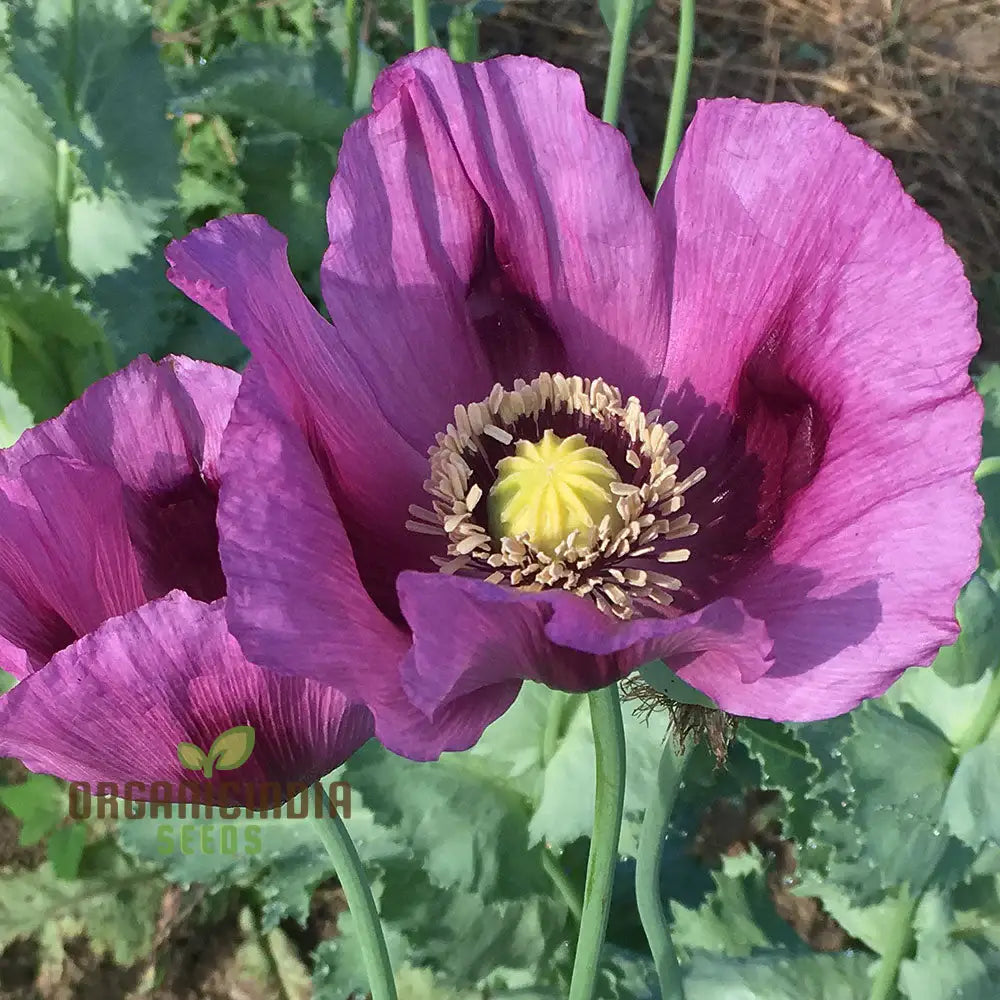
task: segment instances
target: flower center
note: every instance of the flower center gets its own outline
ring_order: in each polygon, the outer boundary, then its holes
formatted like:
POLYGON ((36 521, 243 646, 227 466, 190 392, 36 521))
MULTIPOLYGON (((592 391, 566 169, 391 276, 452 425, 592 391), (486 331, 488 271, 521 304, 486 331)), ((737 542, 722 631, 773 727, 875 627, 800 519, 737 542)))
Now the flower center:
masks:
POLYGON ((622 520, 616 509, 616 498, 609 487, 621 479, 603 450, 588 444, 582 433, 563 438, 546 428, 540 441, 519 440, 515 446, 515 454, 501 459, 496 466, 497 477, 489 493, 488 506, 490 535, 499 542, 505 536, 520 537, 550 558, 561 543, 575 530, 592 542, 602 518, 608 515, 615 530, 622 528, 622 520))
POLYGON ((682 510, 685 491, 706 475, 701 467, 678 479, 683 442, 671 438, 678 425, 658 422, 658 412, 644 412, 635 396, 623 401, 619 390, 603 381, 543 373, 529 383, 518 379, 510 391, 497 384, 485 401, 455 407, 455 418, 429 451, 430 475, 424 486, 433 499, 431 510, 411 505, 409 530, 443 537, 446 555, 431 557, 443 572, 477 576, 489 582, 535 591, 556 587, 593 600, 603 612, 625 619, 657 611, 657 606, 669 605, 682 580, 661 571, 662 564, 686 562, 691 551, 676 544, 699 529, 682 510))

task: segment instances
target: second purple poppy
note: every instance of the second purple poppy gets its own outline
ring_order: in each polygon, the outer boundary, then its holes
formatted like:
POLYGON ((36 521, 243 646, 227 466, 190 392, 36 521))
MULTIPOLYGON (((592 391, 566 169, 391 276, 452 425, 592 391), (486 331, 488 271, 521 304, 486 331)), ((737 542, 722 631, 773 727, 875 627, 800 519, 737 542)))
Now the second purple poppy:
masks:
POLYGON ((981 506, 973 485, 982 408, 966 370, 978 344, 973 300, 959 262, 934 222, 904 193, 888 162, 818 109, 723 100, 701 103, 667 181, 651 205, 639 183, 625 138, 587 113, 577 76, 533 59, 510 57, 465 66, 431 49, 400 61, 378 79, 371 113, 345 135, 327 214, 330 241, 321 282, 332 325, 320 317, 289 273, 285 239, 258 216, 236 216, 212 223, 168 248, 171 281, 237 333, 253 353, 224 443, 219 523, 231 629, 252 661, 280 672, 323 680, 376 707, 377 735, 392 749, 417 759, 472 745, 528 677, 569 692, 595 689, 658 657, 732 714, 808 721, 838 714, 881 692, 910 664, 926 664, 956 633, 953 603, 976 563, 981 506))

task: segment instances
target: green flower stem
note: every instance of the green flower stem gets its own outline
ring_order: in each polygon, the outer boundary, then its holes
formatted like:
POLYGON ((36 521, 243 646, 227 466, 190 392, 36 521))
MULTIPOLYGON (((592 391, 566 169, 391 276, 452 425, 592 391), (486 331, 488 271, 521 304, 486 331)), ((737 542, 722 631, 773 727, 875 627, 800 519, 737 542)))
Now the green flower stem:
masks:
POLYGON ((993 677, 971 722, 954 746, 954 750, 959 759, 965 754, 981 743, 988 737, 1000 714, 1000 665, 994 671, 993 677))
POLYGON ((419 51, 431 45, 430 34, 429 0, 412 0, 413 22, 413 51, 419 51))
POLYGON ((592 1000, 609 913, 613 880, 617 861, 624 800, 625 768, 624 732, 617 685, 613 684, 589 694, 596 759, 595 818, 587 869, 583 908, 568 1000, 592 1000))
POLYGON ((556 752, 579 705, 582 695, 552 690, 549 699, 541 753, 543 766, 547 766, 556 752))
POLYGON ((680 787, 682 775, 690 752, 678 751, 674 745, 673 732, 668 732, 658 768, 655 785, 647 805, 641 829, 635 877, 638 910, 654 962, 663 1000, 684 1000, 683 982, 660 892, 663 845, 672 810, 680 787))
POLYGON ((542 860, 543 868, 549 877, 578 924, 582 918, 583 904, 576 887, 571 882, 553 851, 547 847, 543 847, 542 860))
POLYGON ((602 117, 605 122, 613 126, 617 124, 618 114, 628 53, 628 46, 632 28, 634 4, 634 0, 616 0, 615 17, 612 34, 612 43, 606 81, 602 117))
POLYGON ((357 931, 372 1000, 396 1000, 395 982, 377 909, 356 848, 343 822, 331 804, 325 790, 320 786, 325 814, 324 818, 316 820, 318 834, 332 861, 357 931))
POLYGON ((664 141, 657 183, 657 189, 663 184, 680 144, 683 128, 684 113, 693 58, 694 38, 695 0, 680 0, 680 7, 678 49, 676 59, 664 141))
POLYGON ((913 938, 913 921, 920 897, 911 897, 905 885, 898 892, 894 911, 888 922, 886 939, 887 943, 880 962, 876 970, 869 995, 869 1000, 889 1000, 897 995, 896 983, 901 962, 908 954, 912 946, 913 938))
POLYGON ((71 261, 69 239, 69 212, 74 189, 72 154, 69 144, 65 139, 58 139, 56 145, 56 176, 55 187, 56 215, 55 238, 59 260, 67 280, 72 282, 75 276, 71 261))
POLYGON ((346 89, 348 103, 352 108, 354 104, 359 58, 359 33, 360 27, 358 13, 358 0, 345 0, 345 27, 347 35, 347 47, 346 89))

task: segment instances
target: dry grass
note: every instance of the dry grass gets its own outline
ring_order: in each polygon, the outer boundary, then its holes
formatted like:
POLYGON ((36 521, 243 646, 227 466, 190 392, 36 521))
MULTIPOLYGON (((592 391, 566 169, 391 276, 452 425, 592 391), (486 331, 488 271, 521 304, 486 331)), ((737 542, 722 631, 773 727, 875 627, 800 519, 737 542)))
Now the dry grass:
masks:
MULTIPOLYGON (((787 100, 822 106, 891 158, 909 193, 939 220, 974 279, 1000 270, 1000 0, 895 0, 704 0, 698 5, 696 55, 690 90, 690 108, 699 97, 741 96, 763 101, 787 100)), ((484 49, 531 53, 577 70, 582 75, 592 109, 599 109, 609 40, 594 0, 510 0, 500 17, 483 24, 484 49)), ((647 186, 655 179, 676 45, 677 0, 658 0, 633 40, 621 125, 632 140, 639 169, 647 186)))

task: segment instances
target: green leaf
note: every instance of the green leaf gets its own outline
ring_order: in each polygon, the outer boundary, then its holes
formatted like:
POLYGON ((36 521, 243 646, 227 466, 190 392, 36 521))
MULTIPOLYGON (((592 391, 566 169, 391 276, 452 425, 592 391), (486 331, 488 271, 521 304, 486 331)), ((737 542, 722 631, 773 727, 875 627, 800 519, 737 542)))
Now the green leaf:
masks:
POLYGON ((955 607, 961 631, 955 643, 942 648, 933 664, 933 671, 955 688, 975 683, 990 668, 996 664, 997 651, 1000 646, 1000 577, 979 569, 963 590, 955 607))
POLYGON ((246 211, 263 215, 279 230, 289 234, 289 261, 293 270, 307 279, 304 284, 307 293, 319 297, 316 262, 321 259, 329 243, 325 222, 325 207, 336 162, 336 151, 326 143, 311 142, 287 133, 265 133, 255 130, 245 143, 241 166, 241 177, 245 185, 244 202, 246 211))
POLYGON ((23 783, 0 787, 0 803, 22 822, 19 844, 23 846, 34 845, 61 824, 67 815, 67 794, 64 786, 54 778, 40 774, 31 774, 23 783))
POLYGON ((908 706, 916 710, 955 745, 963 739, 985 696, 991 681, 1000 643, 1000 598, 996 574, 979 570, 963 589, 956 608, 961 631, 956 641, 939 652, 930 671, 924 667, 912 667, 893 685, 882 699, 882 703, 905 715, 908 706))
MULTIPOLYGON (((695 957, 686 971, 686 1000, 857 1000, 868 995, 870 985, 868 971, 872 960, 867 956, 855 953, 829 954, 813 954, 791 957, 784 951, 741 959, 713 957, 702 954, 695 957)), ((944 1000, 943 994, 935 1000, 944 1000)))
POLYGON ((3 138, 4 153, 0 160, 0 251, 18 251, 35 242, 48 241, 55 229, 56 146, 50 123, 30 90, 14 73, 0 63, 0 134, 3 138))
POLYGON ((607 945, 602 949, 601 964, 595 994, 597 1000, 661 1000, 655 967, 650 957, 607 945))
POLYGON ((953 833, 972 848, 978 849, 987 840, 1000 845, 1000 732, 969 751, 962 756, 947 792, 944 805, 944 820, 953 833))
POLYGON ((23 432, 34 424, 34 419, 30 411, 21 401, 16 391, 10 386, 0 381, 0 448, 5 448, 15 443, 23 432))
POLYGON ((48 862, 36 868, 0 875, 0 950, 14 940, 36 936, 40 944, 44 965, 60 969, 64 955, 64 942, 84 934, 98 955, 108 954, 116 963, 127 967, 150 950, 156 918, 162 894, 162 885, 148 873, 120 863, 87 876, 71 880, 60 879, 48 862))
POLYGON ((173 332, 167 345, 168 353, 182 354, 192 358, 230 367, 238 371, 242 369, 249 359, 249 352, 238 338, 205 310, 185 308, 181 312, 182 322, 173 332))
POLYGON ((71 199, 66 207, 70 265, 86 279, 121 268, 153 240, 173 203, 177 178, 177 148, 172 124, 167 120, 168 85, 152 38, 149 8, 140 0, 81 0, 72 4, 54 0, 41 0, 37 3, 15 5, 12 23, 14 69, 34 90, 54 126, 55 137, 67 142, 72 151, 71 199))
POLYGON ((251 123, 255 126, 338 145, 346 129, 356 118, 355 112, 345 106, 338 56, 330 47, 314 46, 311 51, 277 45, 258 45, 238 43, 227 50, 220 52, 208 63, 177 74, 174 110, 179 114, 192 112, 226 117, 251 123))
POLYGON ((134 198, 113 189, 107 189, 99 194, 87 186, 77 186, 69 206, 68 227, 69 261, 72 267, 83 277, 90 279, 123 269, 155 239, 165 214, 163 204, 134 198))
MULTIPOLYGON (((557 848, 590 834, 593 824, 596 764, 590 714, 585 696, 574 702, 574 710, 556 750, 544 770, 537 807, 531 820, 530 831, 532 842, 544 841, 557 848)), ((648 798, 652 792, 668 724, 664 715, 655 713, 648 720, 641 714, 636 716, 625 703, 623 710, 626 750, 625 818, 618 850, 624 856, 634 856, 637 850, 639 828, 648 798)))
POLYGON ((824 909, 848 934, 862 942, 879 955, 883 952, 894 932, 892 919, 895 915, 899 904, 891 895, 871 906, 856 906, 850 894, 838 885, 807 874, 793 890, 796 896, 819 898, 824 909))
POLYGON ((4 694, 13 688, 17 682, 17 679, 11 674, 3 670, 0 670, 0 694, 4 694))
POLYGON ((207 756, 209 761, 213 762, 215 767, 221 770, 229 770, 236 769, 248 760, 252 752, 255 741, 254 729, 248 725, 241 725, 230 728, 218 736, 214 741, 207 756))
POLYGON ((941 826, 941 812, 954 761, 951 744, 919 717, 902 719, 869 701, 851 715, 854 734, 843 742, 843 759, 854 781, 856 805, 853 818, 859 832, 850 856, 844 854, 831 871, 836 880, 855 885, 858 903, 874 902, 882 889, 908 884, 914 894, 922 890, 945 855, 949 840, 941 826))
POLYGON ((760 949, 782 947, 794 952, 805 947, 788 923, 778 916, 768 888, 760 856, 754 852, 737 857, 724 857, 722 871, 711 873, 717 890, 695 911, 676 902, 672 904, 674 922, 673 935, 675 944, 689 953, 700 951, 716 952, 735 957, 745 957, 760 949))
MULTIPOLYGON (((357 78, 354 92, 349 103, 357 115, 363 114, 370 110, 374 82, 386 65, 385 59, 362 41, 359 45, 357 78)), ((339 52, 347 52, 347 32, 344 14, 344 5, 338 3, 329 10, 329 17, 331 28, 329 35, 331 42, 339 52)), ((445 21, 454 8, 449 4, 449 10, 445 15, 445 21)))
POLYGON ((900 969, 899 982, 903 993, 910 1000, 996 1000, 997 973, 1000 969, 1000 955, 994 955, 991 961, 986 961, 970 946, 961 942, 954 942, 931 949, 919 949, 916 958, 904 960, 900 969))
POLYGON ((241 367, 248 355, 238 338, 207 312, 171 286, 164 278, 165 265, 163 255, 166 239, 160 236, 150 252, 131 260, 129 267, 97 279, 91 292, 94 302, 108 315, 107 332, 119 365, 127 364, 140 354, 147 353, 155 360, 171 352, 237 368, 241 367))
POLYGON ((370 741, 345 764, 345 775, 381 824, 396 830, 422 860, 431 882, 438 887, 477 891, 485 899, 525 895, 540 887, 548 888, 537 850, 528 860, 527 812, 525 801, 503 782, 496 781, 470 754, 445 754, 438 762, 416 763, 397 757, 370 741))
POLYGON ((13 385, 25 406, 41 421, 55 415, 97 378, 108 373, 110 367, 108 345, 101 325, 72 289, 59 288, 30 272, 0 272, 0 340, 10 364, 0 374, 13 385))
MULTIPOLYGON (((263 930, 268 931, 286 918, 305 924, 313 888, 333 874, 333 866, 317 834, 315 818, 289 818, 287 805, 265 816, 243 812, 237 819, 221 819, 216 811, 211 817, 202 814, 181 816, 175 804, 170 815, 124 821, 119 824, 119 844, 135 858, 160 867, 170 881, 186 887, 199 882, 213 890, 252 885, 261 903, 263 930), (194 829, 184 841, 184 827, 194 829)), ((344 819, 363 861, 376 864, 407 853, 397 834, 379 825, 361 800, 361 795, 352 790, 350 816, 344 819)), ((324 785, 341 779, 336 772, 323 780, 324 785)))
POLYGON ((764 787, 781 792, 785 811, 785 835, 801 843, 808 839, 817 809, 815 802, 802 793, 815 785, 820 773, 819 763, 804 742, 783 725, 765 720, 743 719, 737 729, 737 736, 760 766, 764 787))
POLYGON ((87 829, 83 823, 77 822, 56 829, 49 837, 47 844, 47 858, 58 878, 67 880, 76 878, 82 861, 87 839, 87 829))

